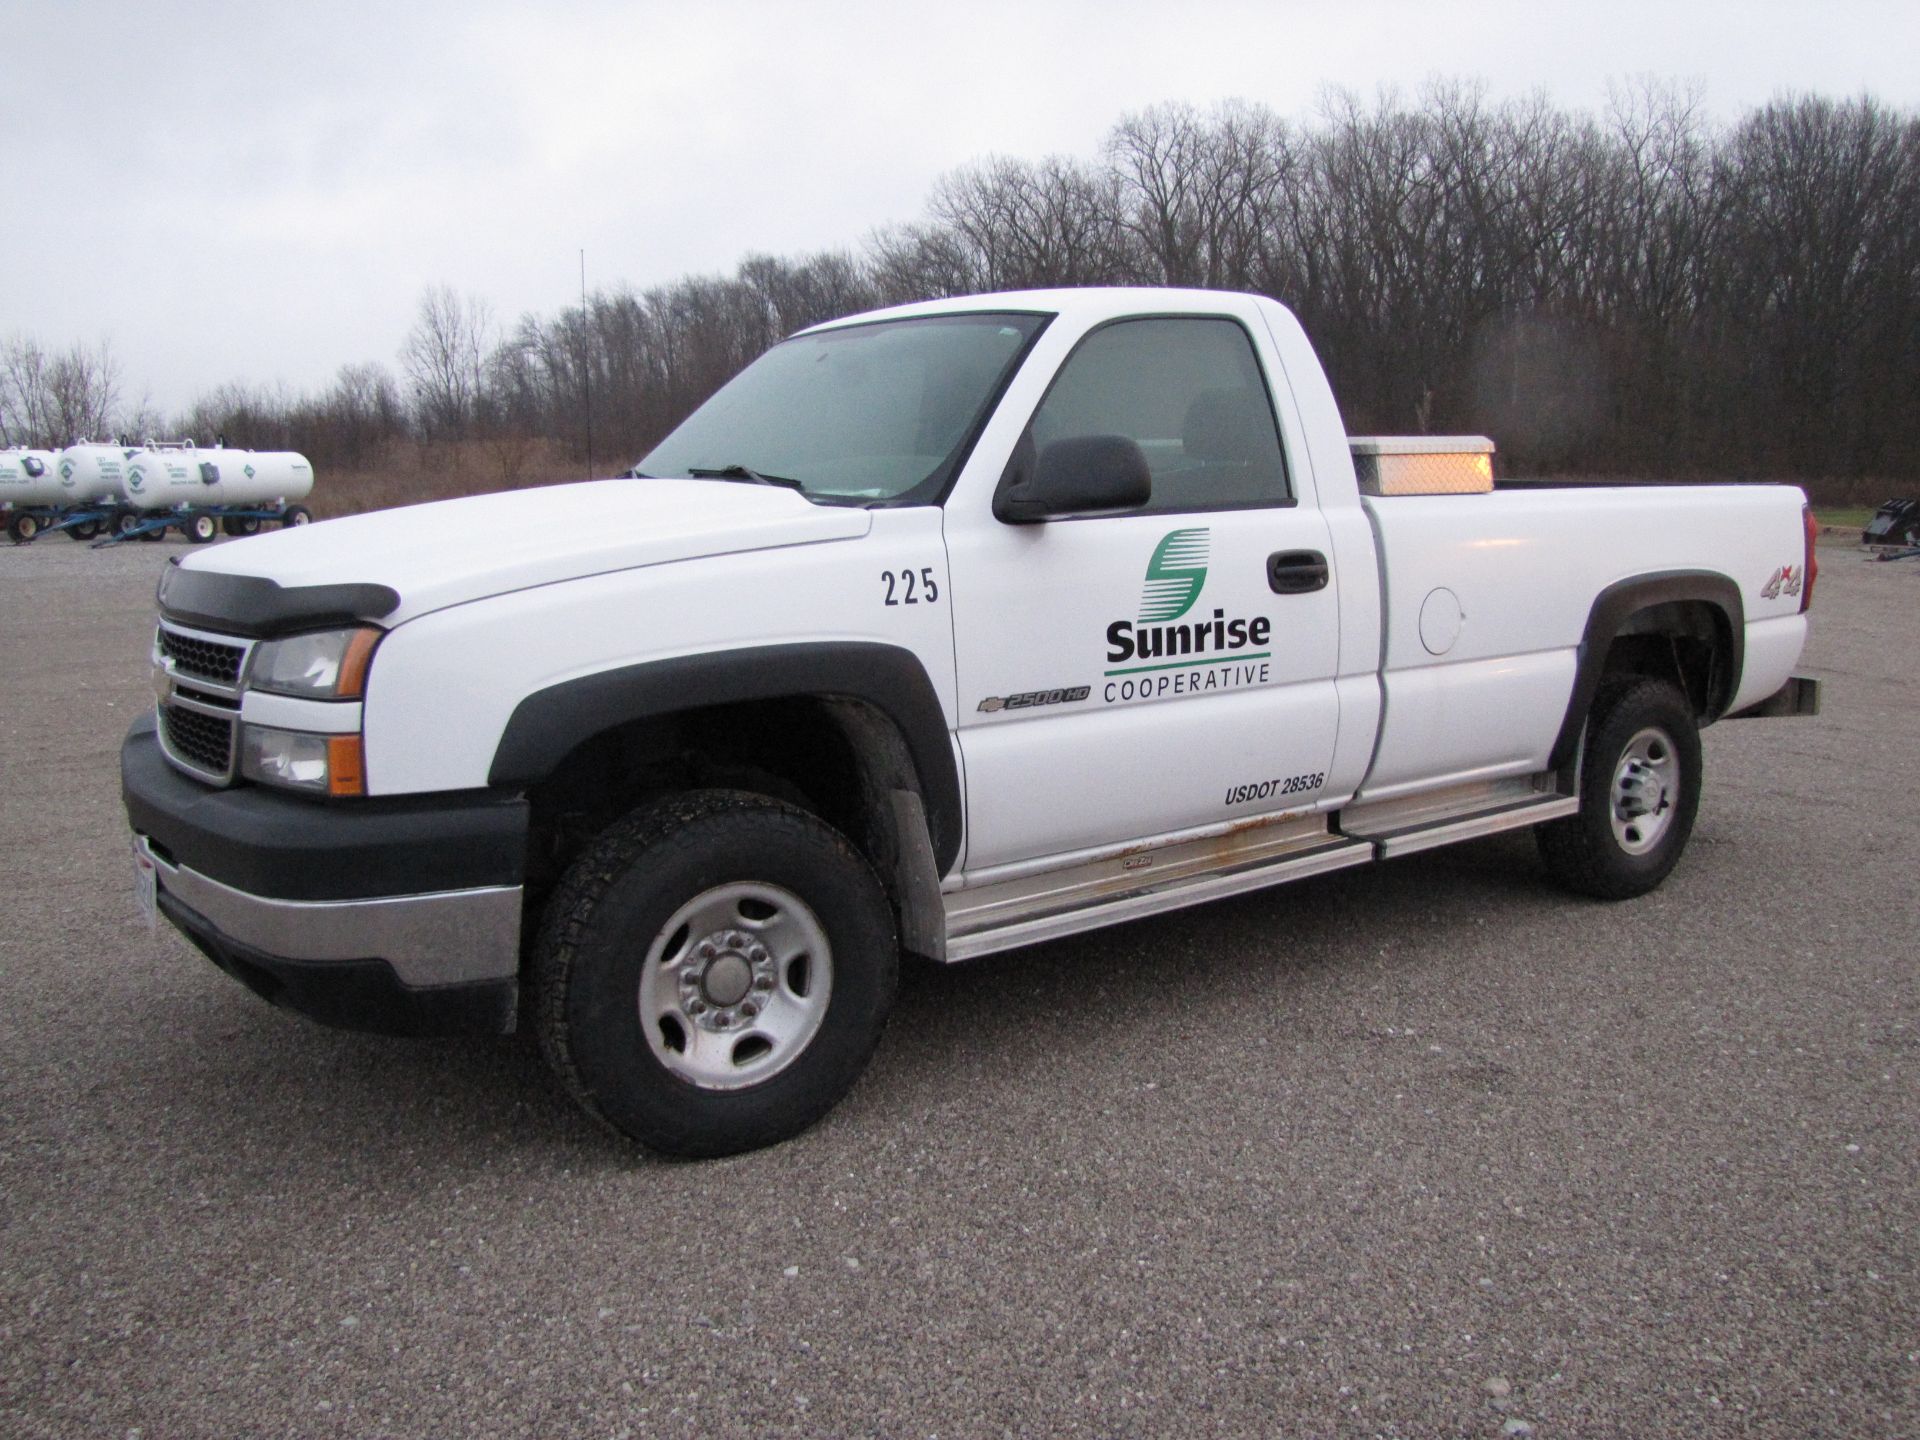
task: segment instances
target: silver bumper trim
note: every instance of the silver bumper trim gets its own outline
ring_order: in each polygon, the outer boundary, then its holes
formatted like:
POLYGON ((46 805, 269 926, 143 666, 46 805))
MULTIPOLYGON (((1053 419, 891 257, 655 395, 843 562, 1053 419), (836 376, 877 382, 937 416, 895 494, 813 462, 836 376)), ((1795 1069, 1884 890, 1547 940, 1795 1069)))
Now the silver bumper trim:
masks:
POLYGON ((522 887, 491 887, 415 895, 336 901, 298 901, 267 898, 244 892, 160 857, 143 834, 135 842, 140 853, 155 865, 160 887, 240 944, 281 959, 305 962, 378 958, 389 963, 402 984, 417 988, 510 978, 518 972, 522 887))

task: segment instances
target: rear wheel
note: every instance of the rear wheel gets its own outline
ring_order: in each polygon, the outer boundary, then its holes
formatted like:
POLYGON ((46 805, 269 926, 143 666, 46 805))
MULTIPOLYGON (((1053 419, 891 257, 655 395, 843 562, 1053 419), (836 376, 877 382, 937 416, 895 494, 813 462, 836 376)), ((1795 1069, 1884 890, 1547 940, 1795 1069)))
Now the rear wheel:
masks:
POLYGON ((15 544, 29 543, 37 537, 42 528, 39 518, 29 513, 14 513, 8 521, 8 533, 15 544))
POLYGON ((1689 701, 1668 681, 1639 677, 1620 677, 1604 682, 1590 712, 1577 815, 1537 827, 1536 836, 1547 869, 1565 886, 1600 899, 1624 899, 1644 894, 1658 886, 1675 867, 1691 834, 1700 795, 1702 771, 1698 726, 1689 701))
POLYGON ((97 518, 92 518, 68 529, 67 533, 74 541, 90 541, 98 537, 104 529, 104 522, 97 518))
POLYGON ((311 512, 303 506, 295 505, 287 508, 283 513, 281 519, 282 526, 288 528, 310 524, 312 517, 311 512))
POLYGON ((109 522, 113 533, 117 537, 127 537, 142 524, 142 516, 134 510, 123 508, 114 512, 109 522))
POLYGON ((215 517, 203 513, 190 516, 185 522, 184 531, 189 542, 195 544, 203 544, 212 542, 219 531, 215 517))
POLYGON ((583 1107, 626 1135, 662 1153, 692 1157, 731 1154, 788 1139, 824 1115, 856 1081, 879 1039, 897 989, 898 957, 890 909, 872 869, 846 839, 814 816, 782 802, 745 791, 693 791, 641 808, 610 829, 576 861, 549 904, 533 960, 537 1030, 550 1062, 583 1107))

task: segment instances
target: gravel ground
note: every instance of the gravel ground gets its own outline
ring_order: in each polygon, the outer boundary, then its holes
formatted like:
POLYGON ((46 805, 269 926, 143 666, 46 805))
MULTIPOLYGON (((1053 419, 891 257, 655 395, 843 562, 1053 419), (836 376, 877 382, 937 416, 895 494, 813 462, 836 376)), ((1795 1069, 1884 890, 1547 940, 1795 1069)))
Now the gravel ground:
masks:
POLYGON ((1914 634, 1920 562, 1874 565, 1839 543, 1823 549, 1809 668, 1828 682, 1823 718, 1710 730, 1707 790, 1689 857, 1655 896, 1613 907, 1550 889, 1525 836, 1502 837, 943 971, 914 970, 870 1075, 821 1127, 784 1147, 723 1163, 664 1164, 628 1150, 577 1115, 524 1041, 408 1042, 332 1033, 265 1007, 165 931, 152 939, 134 924, 114 753, 147 695, 144 656, 155 570, 179 542, 96 552, 57 540, 0 552, 6 855, 0 978, 0 1431, 10 1436, 1349 1435, 1920 1435, 1920 1121, 1915 943, 1920 729, 1914 634))

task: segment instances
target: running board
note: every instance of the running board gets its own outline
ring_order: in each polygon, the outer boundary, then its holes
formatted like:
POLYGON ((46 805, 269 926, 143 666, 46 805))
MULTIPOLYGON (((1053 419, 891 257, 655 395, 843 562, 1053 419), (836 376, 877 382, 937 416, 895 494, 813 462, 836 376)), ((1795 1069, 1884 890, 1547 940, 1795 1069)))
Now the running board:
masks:
POLYGON ((1293 825, 1272 827, 1272 833, 1233 834, 1101 860, 1062 871, 1022 877, 947 895, 947 960, 960 961, 1099 928, 1372 861, 1376 857, 1373 843, 1328 833, 1323 816, 1293 825))
POLYGON ((1342 832, 1374 843, 1382 860, 1525 827, 1578 813, 1578 797, 1537 793, 1526 797, 1499 801, 1465 813, 1420 818, 1395 824, 1383 817, 1369 825, 1367 818, 1352 819, 1342 816, 1342 832))
POLYGON ((1345 868, 1529 826, 1576 814, 1578 797, 1556 793, 1552 774, 1453 785, 1439 791, 1352 805, 1333 817, 1335 830, 1324 815, 1280 817, 1185 841, 1113 853, 1053 870, 1015 874, 945 895, 945 959, 958 962, 1345 868))

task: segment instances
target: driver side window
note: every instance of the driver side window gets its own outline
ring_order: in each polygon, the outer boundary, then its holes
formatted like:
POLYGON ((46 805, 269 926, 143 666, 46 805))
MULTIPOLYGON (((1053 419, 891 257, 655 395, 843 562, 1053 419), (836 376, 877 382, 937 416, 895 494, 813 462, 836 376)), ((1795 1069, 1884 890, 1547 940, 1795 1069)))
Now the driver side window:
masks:
POLYGON ((1245 330, 1233 320, 1204 317, 1165 317, 1122 321, 1099 328, 1082 341, 1064 365, 1030 424, 1030 435, 1037 451, 1058 440, 1098 436, 1122 436, 1136 442, 1145 454, 1152 477, 1151 499, 1140 513, 1204 511, 1291 503, 1291 491, 1266 383, 1245 330))

